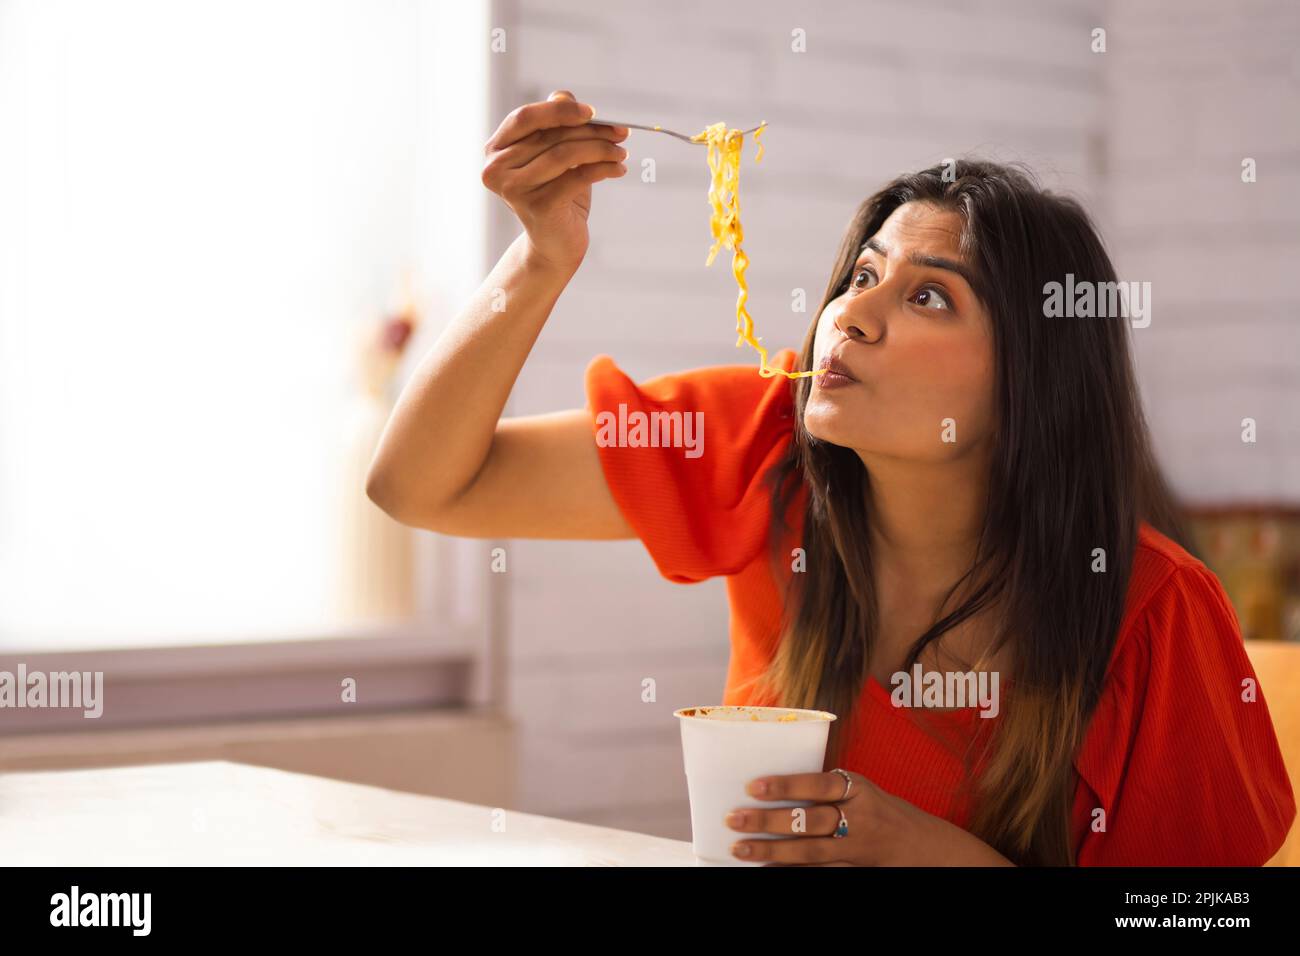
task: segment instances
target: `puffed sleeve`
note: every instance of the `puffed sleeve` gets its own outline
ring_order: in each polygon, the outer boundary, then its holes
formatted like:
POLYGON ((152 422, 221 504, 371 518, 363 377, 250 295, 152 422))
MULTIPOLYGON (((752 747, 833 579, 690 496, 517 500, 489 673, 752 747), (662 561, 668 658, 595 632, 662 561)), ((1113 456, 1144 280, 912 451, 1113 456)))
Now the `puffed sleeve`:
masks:
MULTIPOLYGON (((634 382, 606 355, 598 355, 586 367, 585 385, 600 462, 612 495, 664 577, 678 583, 693 583, 743 570, 767 540, 771 501, 765 474, 787 449, 793 424, 791 381, 784 376, 761 377, 756 366, 742 365, 706 367, 634 382)), ((789 348, 773 356, 769 363, 790 371, 797 357, 789 348)))
MULTIPOLYGON (((1119 648, 1076 764, 1091 800, 1103 811, 1104 831, 1088 826, 1076 851, 1079 865, 1146 866, 1254 866, 1264 864, 1283 844, 1296 814, 1295 800, 1264 696, 1242 641, 1238 620, 1217 577, 1201 564, 1177 567, 1149 601, 1125 646, 1119 648)), ((1092 818, 1095 808, 1075 806, 1083 810, 1092 818)))

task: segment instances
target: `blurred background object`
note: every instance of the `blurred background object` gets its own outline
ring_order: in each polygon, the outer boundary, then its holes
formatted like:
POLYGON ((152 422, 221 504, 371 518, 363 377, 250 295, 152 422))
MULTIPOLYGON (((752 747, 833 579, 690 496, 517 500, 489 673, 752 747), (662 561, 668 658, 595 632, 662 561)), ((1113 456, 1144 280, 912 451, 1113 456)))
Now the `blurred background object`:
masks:
POLYGON ((409 288, 404 307, 367 327, 356 348, 356 368, 353 392, 346 415, 344 459, 338 506, 344 516, 342 540, 335 549, 342 565, 335 592, 341 617, 354 623, 373 624, 411 619, 416 613, 414 530, 399 524, 375 506, 365 493, 366 475, 394 404, 395 390, 401 386, 395 378, 407 344, 418 325, 418 316, 409 288))
POLYGON ((1203 559, 1220 577, 1238 615, 1244 637, 1248 640, 1300 642, 1300 509, 1281 506, 1226 506, 1189 508, 1198 543, 1202 549, 1203 559))

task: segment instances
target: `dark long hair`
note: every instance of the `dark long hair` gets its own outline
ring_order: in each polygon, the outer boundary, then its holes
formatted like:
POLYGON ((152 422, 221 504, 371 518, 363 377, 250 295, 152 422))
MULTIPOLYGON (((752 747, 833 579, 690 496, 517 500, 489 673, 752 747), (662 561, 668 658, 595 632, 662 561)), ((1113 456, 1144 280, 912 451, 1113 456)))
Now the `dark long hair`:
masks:
MULTIPOLYGON (((1028 171, 985 161, 965 160, 901 176, 861 204, 845 233, 819 312, 846 290, 859 250, 899 205, 918 200, 958 214, 963 222, 961 253, 976 274, 975 292, 992 317, 995 360, 995 438, 983 528, 973 565, 948 593, 970 595, 916 638, 904 666, 909 671, 930 643, 985 609, 996 624, 993 651, 1007 644, 1014 662, 998 728, 963 753, 972 808, 968 829, 1014 862, 1024 864, 1074 864, 1070 816, 1075 779, 1072 762, 1096 703, 1121 621, 1141 520, 1191 550, 1183 518, 1154 460, 1132 365, 1127 318, 1045 318, 1044 289, 1047 282, 1116 282, 1115 270, 1089 217, 1076 200, 1041 189, 1028 171), (1105 573, 1093 572, 1096 548, 1105 549, 1105 573)), ((867 469, 854 451, 812 438, 802 425, 811 379, 794 380, 795 430, 787 455, 769 473, 773 497, 773 561, 789 562, 776 548, 787 530, 784 519, 801 488, 807 490, 802 536, 806 569, 789 576, 781 640, 771 665, 758 682, 781 706, 818 708, 836 712, 826 766, 837 766, 869 669, 877 627, 869 528, 872 518, 867 469)), ((803 342, 800 368, 812 368, 816 317, 803 342)))

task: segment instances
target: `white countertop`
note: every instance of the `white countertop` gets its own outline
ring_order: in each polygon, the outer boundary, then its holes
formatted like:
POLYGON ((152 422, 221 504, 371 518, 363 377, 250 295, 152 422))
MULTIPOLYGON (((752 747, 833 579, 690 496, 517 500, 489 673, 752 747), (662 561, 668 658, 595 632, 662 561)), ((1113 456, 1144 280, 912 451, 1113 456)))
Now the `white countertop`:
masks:
POLYGON ((690 843, 461 802, 410 794, 283 771, 225 762, 199 762, 104 769, 0 774, 0 857, 6 865, 104 866, 163 865, 320 865, 695 866, 690 843))

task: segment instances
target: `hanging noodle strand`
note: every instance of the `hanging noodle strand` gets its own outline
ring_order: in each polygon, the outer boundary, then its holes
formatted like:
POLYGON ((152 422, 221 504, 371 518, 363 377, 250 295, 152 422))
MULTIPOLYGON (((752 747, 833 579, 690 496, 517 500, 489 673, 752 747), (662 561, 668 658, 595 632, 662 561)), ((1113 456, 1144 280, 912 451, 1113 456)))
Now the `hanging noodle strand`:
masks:
MULTIPOLYGON (((732 270, 739 288, 737 303, 737 348, 747 343, 758 352, 760 359, 759 375, 770 378, 780 374, 792 379, 822 374, 822 370, 791 372, 768 364, 768 351, 754 333, 754 323, 746 307, 748 292, 745 274, 749 260, 743 249, 743 230, 740 219, 739 172, 744 136, 741 130, 728 130, 725 123, 720 122, 707 127, 692 140, 707 143, 707 156, 711 174, 711 182, 708 197, 711 208, 710 228, 714 241, 706 261, 706 267, 712 264, 719 250, 724 247, 733 250, 732 270)), ((765 121, 754 133, 754 140, 758 147, 755 163, 761 161, 765 149, 759 139, 766 127, 765 121)))

